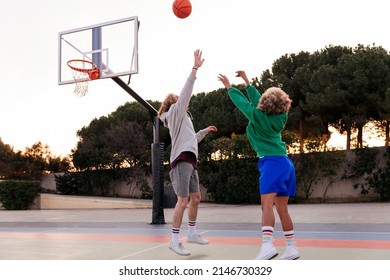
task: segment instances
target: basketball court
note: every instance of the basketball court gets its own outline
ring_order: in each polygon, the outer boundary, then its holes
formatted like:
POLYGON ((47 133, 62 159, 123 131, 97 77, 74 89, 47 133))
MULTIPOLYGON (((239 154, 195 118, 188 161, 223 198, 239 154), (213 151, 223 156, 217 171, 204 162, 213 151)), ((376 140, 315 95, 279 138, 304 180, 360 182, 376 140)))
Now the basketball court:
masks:
MULTIPOLYGON (((129 87, 131 75, 138 73, 138 38, 139 22, 136 16, 66 30, 58 33, 58 85, 74 84, 74 93, 82 96, 88 93, 88 84, 97 80, 110 78, 128 93, 149 110, 154 123, 152 154, 153 188, 154 192, 153 209, 65 210, 1 211, 0 228, 0 259, 5 260, 253 260, 258 252, 261 239, 261 211, 259 205, 222 205, 203 203, 199 212, 197 227, 199 232, 211 243, 205 246, 183 243, 193 253, 187 257, 178 256, 167 248, 171 232, 171 224, 173 209, 163 209, 162 148, 159 139, 159 123, 156 110, 129 87)), ((302 260, 390 260, 390 203, 367 204, 319 204, 291 205, 290 209, 295 225, 296 244, 300 251, 302 260)), ((281 255, 284 245, 284 238, 280 223, 275 226, 275 245, 281 255)), ((181 234, 184 238, 186 232, 186 220, 184 220, 181 234)))
MULTIPOLYGON (((191 255, 187 257, 178 256, 168 248, 171 232, 171 224, 173 209, 162 209, 163 197, 161 147, 158 133, 159 123, 155 109, 151 106, 129 87, 131 75, 138 73, 138 36, 139 22, 136 16, 68 30, 58 33, 58 85, 74 84, 74 94, 83 96, 88 93, 88 84, 103 79, 111 79, 150 111, 154 124, 152 154, 153 182, 153 208, 137 209, 59 210, 0 211, 0 261, 0 267, 17 270, 18 263, 11 263, 12 267, 8 268, 8 261, 94 260, 117 261, 173 261, 181 260, 236 261, 240 260, 248 262, 256 257, 261 243, 261 210, 259 205, 221 205, 206 203, 201 204, 197 224, 198 232, 210 241, 209 245, 194 245, 185 242, 187 220, 184 219, 181 234, 184 246, 191 251, 191 255)), ((363 204, 317 204, 291 205, 289 210, 295 225, 296 244, 301 254, 300 260, 390 260, 390 203, 365 203, 363 204)), ((284 237, 278 218, 275 230, 275 245, 281 255, 283 251, 284 237)), ((62 276, 70 273, 63 268, 56 276, 62 276)), ((79 269, 75 274, 82 278, 79 269)))
MULTIPOLYGON (((256 205, 245 206, 231 205, 222 205, 203 203, 199 212, 197 230, 211 243, 204 246, 183 242, 184 246, 191 251, 191 255, 187 257, 178 256, 167 248, 171 232, 171 221, 173 209, 165 209, 164 213, 166 224, 154 225, 150 224, 152 213, 151 209, 64 210, 1 211, 0 232, 0 260, 7 260, 253 260, 257 255, 261 239, 260 222, 261 217, 260 206, 256 205)), ((290 211, 295 223, 296 242, 301 254, 301 260, 390 260, 390 203, 365 203, 363 204, 317 204, 291 205, 290 211)), ((275 244, 280 254, 283 252, 284 240, 280 224, 277 219, 275 230, 275 244)), ((187 221, 183 221, 181 236, 185 237, 187 221)))

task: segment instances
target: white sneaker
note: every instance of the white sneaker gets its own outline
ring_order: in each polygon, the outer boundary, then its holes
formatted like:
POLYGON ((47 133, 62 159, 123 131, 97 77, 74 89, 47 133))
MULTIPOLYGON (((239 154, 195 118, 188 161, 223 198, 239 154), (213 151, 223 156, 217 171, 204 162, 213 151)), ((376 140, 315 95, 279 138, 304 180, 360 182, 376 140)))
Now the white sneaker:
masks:
POLYGON ((286 246, 286 249, 282 256, 278 259, 281 260, 295 260, 299 258, 300 258, 300 256, 298 250, 295 245, 291 245, 293 246, 286 246))
POLYGON ((190 251, 184 248, 181 242, 177 244, 173 244, 172 241, 171 241, 169 245, 169 249, 170 249, 176 253, 181 256, 189 256, 191 254, 190 251))
POLYGON ((268 247, 268 246, 266 247, 262 246, 255 260, 270 260, 274 258, 279 254, 274 246, 268 247))
POLYGON ((205 245, 209 244, 209 241, 205 239, 204 239, 200 236, 202 235, 196 234, 192 235, 188 235, 187 238, 187 242, 190 243, 195 243, 201 245, 205 245))

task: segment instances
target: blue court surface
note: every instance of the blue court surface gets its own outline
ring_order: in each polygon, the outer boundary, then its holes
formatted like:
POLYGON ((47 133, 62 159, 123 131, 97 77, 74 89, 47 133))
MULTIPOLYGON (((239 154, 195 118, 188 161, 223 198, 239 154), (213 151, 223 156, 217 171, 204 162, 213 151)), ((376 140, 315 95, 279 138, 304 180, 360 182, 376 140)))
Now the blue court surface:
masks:
MULTIPOLYGON (((168 248, 171 232, 171 222, 173 209, 164 209, 165 225, 151 225, 152 209, 56 210, 0 211, 0 260, 253 260, 257 255, 261 241, 261 210, 259 205, 223 205, 202 203, 198 214, 197 231, 210 241, 209 245, 188 244, 185 240, 187 225, 186 211, 181 232, 184 246, 191 251, 191 255, 187 257, 178 256, 168 248)), ((316 204, 290 205, 290 211, 295 227, 296 244, 300 252, 301 260, 390 260, 390 203, 358 203, 354 204, 316 204)), ((275 245, 281 255, 284 249, 284 238, 280 223, 276 215, 275 238, 275 245)))

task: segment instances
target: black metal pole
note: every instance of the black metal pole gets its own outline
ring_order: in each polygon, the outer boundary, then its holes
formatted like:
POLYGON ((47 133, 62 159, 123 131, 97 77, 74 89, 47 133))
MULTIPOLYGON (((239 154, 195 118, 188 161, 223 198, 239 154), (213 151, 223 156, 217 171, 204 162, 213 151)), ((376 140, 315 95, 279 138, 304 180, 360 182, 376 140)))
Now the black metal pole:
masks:
POLYGON ((153 142, 151 146, 152 152, 151 151, 152 165, 152 173, 153 195, 153 200, 152 219, 151 224, 165 224, 164 211, 164 185, 163 162, 163 143, 159 143, 159 129, 160 121, 157 115, 157 110, 146 101, 143 99, 122 80, 118 77, 111 78, 120 86, 137 101, 143 105, 149 112, 153 120, 154 129, 153 134, 153 142))
POLYGON ((153 174, 153 200, 152 219, 151 224, 165 224, 164 215, 164 186, 163 184, 164 180, 162 156, 163 150, 163 144, 157 143, 152 143, 152 162, 153 168, 152 166, 153 174))
POLYGON ((112 77, 113 80, 120 86, 137 101, 140 103, 148 110, 152 117, 157 116, 157 110, 151 105, 146 101, 143 99, 132 89, 121 79, 118 77, 112 77))

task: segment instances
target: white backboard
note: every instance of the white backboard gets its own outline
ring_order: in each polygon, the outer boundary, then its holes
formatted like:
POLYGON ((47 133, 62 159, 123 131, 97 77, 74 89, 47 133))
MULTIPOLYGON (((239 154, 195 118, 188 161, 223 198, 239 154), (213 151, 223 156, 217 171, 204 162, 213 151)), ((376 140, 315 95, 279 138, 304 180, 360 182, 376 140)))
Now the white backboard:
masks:
POLYGON ((78 28, 61 32, 59 32, 58 41, 58 85, 70 84, 75 82, 72 71, 68 65, 68 61, 73 60, 86 60, 94 62, 97 67, 100 71, 100 78, 108 78, 129 75, 138 73, 138 32, 139 24, 138 17, 135 16, 78 28))

